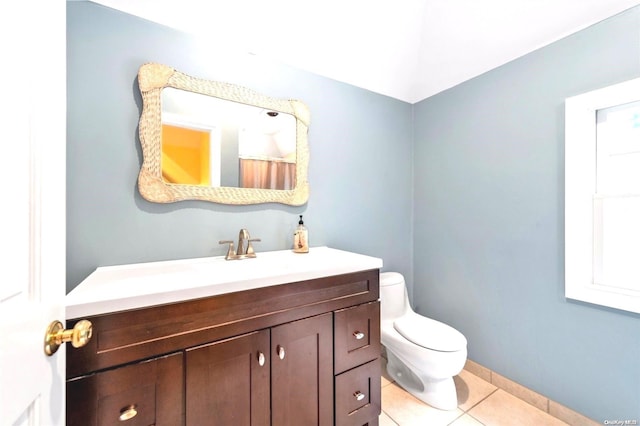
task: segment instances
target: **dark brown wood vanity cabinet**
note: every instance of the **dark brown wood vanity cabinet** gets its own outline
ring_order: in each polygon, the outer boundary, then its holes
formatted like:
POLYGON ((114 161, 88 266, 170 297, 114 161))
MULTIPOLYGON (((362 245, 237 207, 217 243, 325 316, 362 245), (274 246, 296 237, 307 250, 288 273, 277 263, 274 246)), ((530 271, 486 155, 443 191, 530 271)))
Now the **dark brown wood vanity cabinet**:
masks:
MULTIPOLYGON (((380 387, 379 270, 371 270, 226 294, 200 299, 91 317, 94 336, 87 346, 67 352, 67 425, 97 426, 108 425, 154 425, 158 426, 245 425, 350 425, 377 425, 380 412, 380 387)), ((67 326, 72 328, 76 320, 69 320, 67 326)))
POLYGON ((310 425, 331 425, 333 421, 332 317, 331 313, 292 322, 269 329, 186 350, 186 422, 187 426, 210 425, 310 425))

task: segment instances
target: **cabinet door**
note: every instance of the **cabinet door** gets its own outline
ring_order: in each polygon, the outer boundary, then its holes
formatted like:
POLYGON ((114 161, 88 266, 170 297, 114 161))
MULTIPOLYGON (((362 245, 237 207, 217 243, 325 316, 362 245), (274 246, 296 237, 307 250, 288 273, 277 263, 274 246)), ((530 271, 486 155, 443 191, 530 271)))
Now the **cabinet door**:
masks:
POLYGON ((161 426, 170 426, 183 425, 184 412, 183 407, 183 357, 182 352, 167 356, 68 381, 67 386, 67 426, 113 426, 117 425, 146 426, 152 425, 161 426))
POLYGON ((186 426, 218 425, 223 426, 261 426, 270 424, 269 407, 269 395, 270 383, 269 330, 263 330, 188 350, 186 356, 186 426))
POLYGON ((272 386, 271 390, 272 408, 272 425, 291 426, 333 425, 333 329, 332 313, 326 314, 288 323, 272 329, 272 386))

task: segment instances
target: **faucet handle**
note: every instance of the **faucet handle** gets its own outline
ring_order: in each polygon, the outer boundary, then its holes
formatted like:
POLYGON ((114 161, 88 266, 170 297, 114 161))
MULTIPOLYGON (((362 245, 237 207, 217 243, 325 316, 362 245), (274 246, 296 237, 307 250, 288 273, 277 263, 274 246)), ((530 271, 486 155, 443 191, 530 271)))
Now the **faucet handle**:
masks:
POLYGON ((236 255, 236 253, 234 247, 234 242, 231 240, 221 240, 220 239, 219 244, 229 244, 228 249, 228 253, 227 251, 226 258, 228 259, 236 255))
POLYGON ((254 242, 259 242, 262 240, 259 238, 252 238, 247 240, 247 247, 246 254, 249 255, 254 255, 255 253, 255 252, 251 243, 254 242))

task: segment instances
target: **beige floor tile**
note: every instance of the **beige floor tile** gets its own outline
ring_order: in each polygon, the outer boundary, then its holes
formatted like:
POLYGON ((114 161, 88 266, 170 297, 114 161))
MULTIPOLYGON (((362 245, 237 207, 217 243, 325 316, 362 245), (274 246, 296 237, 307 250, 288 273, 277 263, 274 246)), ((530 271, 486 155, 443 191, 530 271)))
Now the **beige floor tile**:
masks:
POLYGON ((398 424, 391 419, 386 413, 382 412, 380 416, 379 417, 379 426, 398 426, 398 424))
POLYGON ((505 377, 494 372, 492 372, 491 379, 492 384, 493 384, 509 393, 541 410, 546 411, 548 410, 548 399, 545 397, 505 377))
POLYGON ((567 424, 560 420, 500 389, 498 390, 467 412, 472 416, 484 424, 494 426, 511 426, 515 425, 524 426, 558 426, 567 424))
POLYGON ((399 387, 395 382, 382 388, 382 409, 390 418, 400 426, 444 426, 449 424, 464 413, 458 409, 450 411, 439 410, 424 403, 399 387))
POLYGON ((483 423, 480 422, 468 414, 465 414, 451 423, 450 422, 450 426, 483 426, 483 423))
POLYGON ((495 391, 498 387, 465 370, 462 370, 459 375, 454 377, 454 381, 456 386, 458 401, 458 407, 464 411, 467 411, 475 405, 495 391))
POLYGON ((388 379, 385 375, 386 374, 383 374, 381 380, 381 386, 384 387, 392 383, 394 383, 388 379))

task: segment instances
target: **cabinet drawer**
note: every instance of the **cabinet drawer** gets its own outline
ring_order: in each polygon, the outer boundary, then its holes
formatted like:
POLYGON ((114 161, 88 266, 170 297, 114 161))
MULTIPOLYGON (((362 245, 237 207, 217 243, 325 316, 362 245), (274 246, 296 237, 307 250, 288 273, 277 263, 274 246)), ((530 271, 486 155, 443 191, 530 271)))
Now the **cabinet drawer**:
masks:
POLYGON ((335 414, 336 422, 336 426, 344 425, 349 426, 369 424, 377 424, 377 420, 381 410, 381 374, 380 361, 377 359, 336 376, 335 414))
POLYGON ((380 303, 376 301, 341 310, 335 312, 334 336, 335 358, 335 373, 338 374, 379 357, 381 352, 380 335, 380 303))
POLYGON ((157 425, 174 426, 183 424, 184 411, 183 406, 183 356, 181 352, 172 355, 111 370, 68 381, 67 386, 67 426, 102 426, 121 425, 140 426, 157 425))

